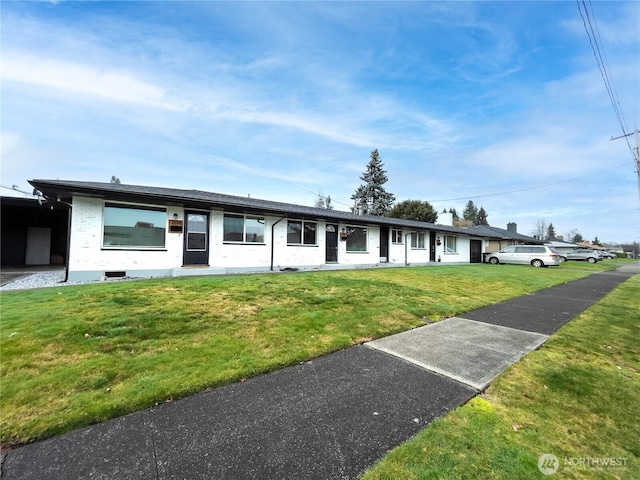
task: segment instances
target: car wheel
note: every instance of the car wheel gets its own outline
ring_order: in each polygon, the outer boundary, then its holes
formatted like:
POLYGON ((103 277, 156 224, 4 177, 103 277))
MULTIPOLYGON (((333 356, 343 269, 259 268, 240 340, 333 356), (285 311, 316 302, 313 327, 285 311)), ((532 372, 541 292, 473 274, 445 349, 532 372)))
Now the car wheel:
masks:
POLYGON ((594 257, 590 257, 587 259, 588 263, 589 263, 593 264, 597 262, 597 261, 594 257))
POLYGON ((499 264, 499 259, 495 257, 491 257, 489 260, 489 263, 493 265, 495 265, 499 264))
POLYGON ((567 258, 563 256, 560 257, 561 262, 566 262, 567 260, 567 258))
POLYGON ((536 268, 543 267, 544 265, 543 261, 539 259, 535 259, 531 261, 531 265, 536 268))

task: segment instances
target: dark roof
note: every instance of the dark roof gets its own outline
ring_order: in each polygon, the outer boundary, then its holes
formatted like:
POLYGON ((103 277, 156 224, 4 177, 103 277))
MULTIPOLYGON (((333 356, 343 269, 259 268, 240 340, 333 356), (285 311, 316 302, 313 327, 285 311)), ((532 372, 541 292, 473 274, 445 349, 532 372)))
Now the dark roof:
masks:
POLYGON ((543 241, 535 238, 517 233, 512 231, 490 226, 480 225, 482 226, 475 226, 468 229, 469 233, 478 236, 488 238, 494 238, 506 240, 513 240, 525 242, 533 244, 543 244, 543 241))
POLYGON ((28 182, 42 192, 47 198, 54 200, 59 197, 65 201, 69 201, 73 195, 143 203, 149 203, 207 209, 216 208, 239 213, 259 213, 296 218, 335 221, 358 224, 385 225, 391 227, 420 230, 429 230, 476 236, 482 236, 473 231, 442 225, 409 220, 370 215, 357 215, 353 213, 298 205, 196 190, 188 190, 158 187, 94 182, 54 180, 31 180, 28 182))

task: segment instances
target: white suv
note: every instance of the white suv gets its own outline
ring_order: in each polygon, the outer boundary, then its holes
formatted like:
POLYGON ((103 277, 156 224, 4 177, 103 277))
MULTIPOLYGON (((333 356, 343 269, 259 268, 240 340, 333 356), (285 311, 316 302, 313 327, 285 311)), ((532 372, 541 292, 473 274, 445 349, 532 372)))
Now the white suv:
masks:
POLYGON ((518 264, 529 264, 534 267, 557 266, 561 264, 561 255, 552 247, 536 245, 520 245, 516 246, 510 246, 503 249, 498 252, 487 255, 486 262, 493 264, 505 263, 518 264))

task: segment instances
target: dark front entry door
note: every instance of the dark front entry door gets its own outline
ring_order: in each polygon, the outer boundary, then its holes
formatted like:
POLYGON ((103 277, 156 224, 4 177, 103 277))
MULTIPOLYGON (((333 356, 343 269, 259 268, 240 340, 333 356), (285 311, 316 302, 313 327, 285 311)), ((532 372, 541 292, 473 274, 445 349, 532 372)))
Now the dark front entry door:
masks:
POLYGON ((183 261, 183 265, 208 265, 209 259, 209 216, 207 212, 185 211, 184 246, 183 261))
POLYGON ((388 227, 380 227, 380 263, 388 263, 389 247, 389 231, 388 227))
POLYGON ((338 225, 334 224, 326 224, 326 263, 337 263, 338 257, 338 225))
POLYGON ((482 244, 481 240, 470 240, 470 263, 482 263, 482 244))
POLYGON ((436 232, 430 232, 430 261, 435 262, 436 258, 436 232))

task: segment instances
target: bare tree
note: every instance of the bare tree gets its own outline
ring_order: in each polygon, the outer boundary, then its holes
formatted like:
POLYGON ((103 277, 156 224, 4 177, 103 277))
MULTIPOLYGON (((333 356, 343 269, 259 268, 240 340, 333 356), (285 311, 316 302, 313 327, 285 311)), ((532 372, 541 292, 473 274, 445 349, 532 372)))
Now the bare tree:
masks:
POLYGON ((547 222, 543 219, 538 219, 535 228, 531 233, 532 236, 541 240, 545 238, 546 234, 547 234, 548 226, 547 222))

